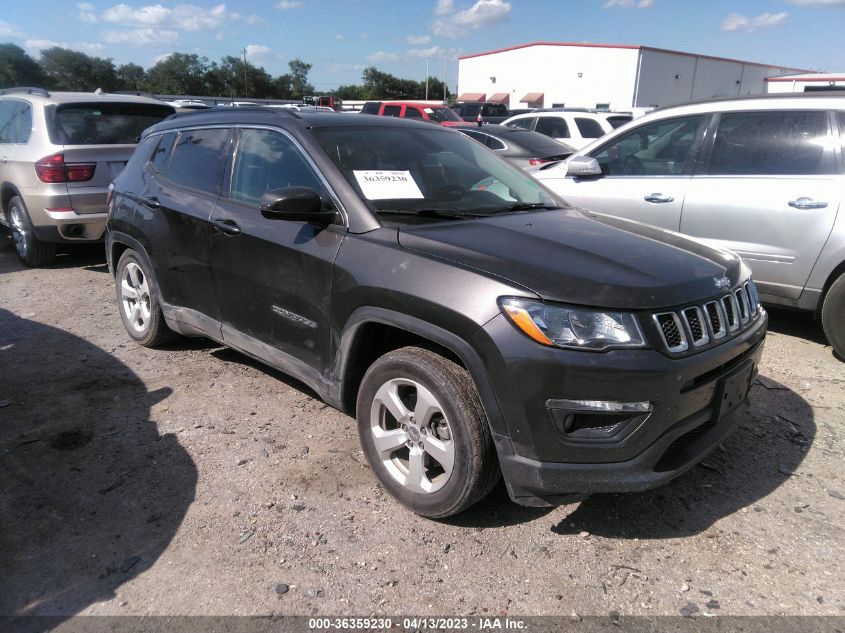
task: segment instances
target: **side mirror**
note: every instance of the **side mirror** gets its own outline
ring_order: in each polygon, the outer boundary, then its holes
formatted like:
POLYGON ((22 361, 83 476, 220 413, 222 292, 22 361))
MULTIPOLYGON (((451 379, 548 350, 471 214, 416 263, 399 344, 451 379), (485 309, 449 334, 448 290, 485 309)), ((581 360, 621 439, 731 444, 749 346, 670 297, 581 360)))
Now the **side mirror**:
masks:
POLYGON ((335 219, 337 214, 335 210, 324 209, 322 200, 317 192, 307 187, 287 187, 268 191, 263 195, 259 208, 263 217, 270 219, 303 221, 321 225, 331 224, 335 219))
POLYGON ((577 178, 590 178, 602 176, 602 170, 596 159, 588 156, 576 156, 571 158, 567 166, 567 170, 566 175, 577 178))

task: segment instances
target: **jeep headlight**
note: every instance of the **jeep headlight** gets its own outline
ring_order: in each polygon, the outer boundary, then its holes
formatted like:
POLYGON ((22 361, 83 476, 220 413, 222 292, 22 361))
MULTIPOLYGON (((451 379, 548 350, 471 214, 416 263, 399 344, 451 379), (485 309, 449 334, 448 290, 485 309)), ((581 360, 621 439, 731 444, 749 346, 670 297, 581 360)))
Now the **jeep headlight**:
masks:
POLYGON ((635 316, 631 313, 547 304, 537 301, 522 298, 504 297, 499 300, 500 307, 509 320, 522 332, 535 341, 544 345, 572 349, 600 351, 612 348, 635 348, 644 347, 645 341, 635 316))

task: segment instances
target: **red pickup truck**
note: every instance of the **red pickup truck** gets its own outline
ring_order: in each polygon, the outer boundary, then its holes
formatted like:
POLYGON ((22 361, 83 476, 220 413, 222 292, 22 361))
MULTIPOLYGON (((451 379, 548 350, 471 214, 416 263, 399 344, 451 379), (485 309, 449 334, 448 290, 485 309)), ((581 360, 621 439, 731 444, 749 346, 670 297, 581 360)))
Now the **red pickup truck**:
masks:
POLYGON ((445 105, 431 105, 418 103, 397 101, 388 101, 380 104, 377 114, 383 116, 390 116, 402 118, 416 119, 428 121, 448 127, 466 124, 455 112, 445 105))

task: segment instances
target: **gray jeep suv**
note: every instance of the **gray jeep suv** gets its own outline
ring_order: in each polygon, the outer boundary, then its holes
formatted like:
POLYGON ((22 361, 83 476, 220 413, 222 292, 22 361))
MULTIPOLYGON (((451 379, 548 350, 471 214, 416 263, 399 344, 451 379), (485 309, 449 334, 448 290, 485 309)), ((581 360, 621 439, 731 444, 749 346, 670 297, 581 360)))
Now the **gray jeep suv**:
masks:
POLYGON ((107 217, 106 192, 110 183, 123 168, 134 150, 137 138, 144 129, 175 112, 172 106, 151 98, 95 92, 91 93, 49 92, 40 88, 13 88, 0 91, 0 221, 11 229, 19 259, 26 266, 39 266, 51 263, 55 259, 57 242, 102 241, 107 217))

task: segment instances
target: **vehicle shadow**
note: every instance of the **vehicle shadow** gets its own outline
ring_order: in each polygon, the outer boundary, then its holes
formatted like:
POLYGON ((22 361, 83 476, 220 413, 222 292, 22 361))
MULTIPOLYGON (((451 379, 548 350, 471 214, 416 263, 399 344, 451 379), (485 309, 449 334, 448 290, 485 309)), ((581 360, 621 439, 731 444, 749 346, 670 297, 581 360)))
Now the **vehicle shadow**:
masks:
POLYGON ((720 519, 747 507, 758 513, 766 510, 756 504, 786 482, 799 467, 817 435, 812 407, 793 391, 769 378, 755 381, 749 397, 749 403, 739 427, 725 442, 697 466, 663 487, 641 493, 594 495, 583 502, 569 515, 551 528, 552 532, 563 535, 577 534, 585 531, 601 537, 651 539, 684 537, 704 532, 720 519))
MULTIPOLYGON (((57 258, 54 263, 44 267, 46 269, 80 268, 97 272, 108 272, 105 248, 102 243, 85 243, 81 244, 59 244, 57 258)), ((13 272, 26 269, 19 261, 16 256, 14 243, 7 228, 0 226, 0 252, 3 256, 3 262, 0 266, 0 273, 7 272, 13 272)))
POLYGON ((829 347, 820 321, 814 318, 813 313, 769 306, 765 306, 769 316, 768 331, 795 337, 820 344, 829 347))
POLYGON ((0 455, 0 597, 0 615, 12 630, 41 631, 58 625, 55 619, 25 617, 48 615, 63 619, 80 613, 94 603, 114 598, 120 586, 150 568, 172 540, 195 496, 197 469, 174 435, 160 435, 150 417, 150 407, 170 396, 170 388, 150 392, 130 369, 102 350, 67 332, 21 318, 0 308, 0 455))

